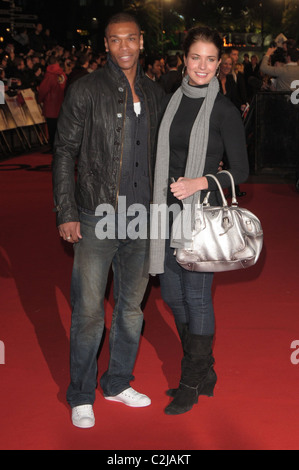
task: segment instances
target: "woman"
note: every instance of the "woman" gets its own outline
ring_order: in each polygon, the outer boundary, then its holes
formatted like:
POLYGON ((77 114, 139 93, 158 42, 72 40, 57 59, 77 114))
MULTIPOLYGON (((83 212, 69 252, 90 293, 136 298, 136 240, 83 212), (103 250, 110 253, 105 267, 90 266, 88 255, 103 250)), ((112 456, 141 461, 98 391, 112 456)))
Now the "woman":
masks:
POLYGON ((227 54, 222 54, 219 72, 220 92, 232 101, 238 109, 241 112, 242 101, 239 93, 237 84, 232 74, 233 70, 233 65, 231 57, 227 54))
MULTIPOLYGON (((246 106, 247 98, 246 100, 245 85, 245 81, 243 84, 242 75, 234 70, 235 78, 233 72, 233 63, 232 59, 229 55, 224 53, 221 57, 221 61, 219 69, 219 75, 218 77, 220 85, 220 92, 230 99, 240 112, 243 112, 246 106), (242 97, 239 90, 243 90, 242 97)), ((239 185, 235 185, 236 196, 240 197, 245 196, 247 192, 241 191, 239 185)), ((226 159, 224 156, 224 162, 226 166, 226 159)), ((229 191, 228 195, 231 196, 231 191, 229 191)))
MULTIPOLYGON (((192 211, 199 196, 202 201, 206 192, 211 191, 210 203, 218 206, 217 193, 217 186, 213 179, 204 175, 209 173, 216 174, 222 187, 228 187, 230 183, 228 176, 217 171, 224 152, 227 156, 230 170, 236 182, 245 181, 248 175, 248 165, 244 130, 240 114, 234 105, 219 92, 219 83, 215 75, 220 64, 222 41, 218 34, 206 28, 197 27, 190 30, 184 42, 184 61, 187 73, 184 78, 181 86, 171 97, 160 126, 158 141, 154 191, 154 205, 178 203, 185 206, 191 204, 192 211)), ((212 289, 213 273, 203 273, 187 271, 177 264, 173 249, 181 245, 179 240, 165 240, 166 234, 155 237, 151 233, 150 274, 160 274, 160 281, 162 298, 172 310, 179 335, 183 346, 184 355, 181 365, 181 379, 178 389, 171 389, 167 393, 175 398, 165 410, 166 414, 180 414, 190 410, 197 401, 200 394, 212 396, 217 377, 213 367, 212 345, 214 337, 214 313, 212 299, 212 289)), ((154 223, 152 218, 152 229, 155 230, 154 223)))
POLYGON ((241 112, 243 113, 248 103, 247 95, 245 78, 244 71, 244 64, 240 63, 236 63, 234 66, 234 73, 236 77, 236 81, 238 90, 242 105, 241 106, 241 112))

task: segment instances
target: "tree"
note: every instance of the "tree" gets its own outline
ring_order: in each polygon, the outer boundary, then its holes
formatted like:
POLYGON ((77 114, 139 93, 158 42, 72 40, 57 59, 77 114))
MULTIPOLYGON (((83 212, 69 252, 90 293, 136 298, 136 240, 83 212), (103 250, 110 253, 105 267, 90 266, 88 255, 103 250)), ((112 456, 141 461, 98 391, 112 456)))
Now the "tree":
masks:
POLYGON ((299 19, 299 6, 297 1, 290 1, 285 11, 284 11, 282 24, 283 24, 284 33, 286 37, 295 39, 298 43, 299 39, 299 33, 298 29, 299 19))
MULTIPOLYGON (((178 30, 184 30, 185 23, 174 8, 168 8, 168 3, 167 6, 165 0, 136 0, 134 1, 125 1, 125 10, 134 14, 138 20, 144 33, 144 41, 145 49, 148 53, 163 52, 167 45, 178 46, 175 42, 175 37, 174 32, 178 30)), ((175 0, 171 3, 178 4, 181 1, 175 0)))

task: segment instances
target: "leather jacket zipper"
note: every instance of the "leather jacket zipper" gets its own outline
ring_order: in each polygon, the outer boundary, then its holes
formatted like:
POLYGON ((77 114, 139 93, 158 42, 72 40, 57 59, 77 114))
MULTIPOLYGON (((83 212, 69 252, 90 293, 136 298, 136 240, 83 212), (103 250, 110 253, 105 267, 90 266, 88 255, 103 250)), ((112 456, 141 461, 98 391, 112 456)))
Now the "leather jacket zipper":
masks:
POLYGON ((143 95, 144 102, 147 118, 148 131, 147 146, 147 159, 149 175, 150 190, 151 194, 151 200, 153 197, 153 183, 152 179, 153 175, 152 176, 151 156, 151 133, 150 131, 151 127, 151 123, 149 110, 148 105, 147 98, 141 85, 140 83, 139 85, 140 89, 143 95))
POLYGON ((115 211, 116 211, 118 203, 119 193, 121 177, 122 170, 123 156, 124 141, 125 131, 125 120, 126 114, 127 102, 128 92, 126 88, 125 101, 125 103, 123 115, 123 122, 122 133, 121 152, 120 165, 119 174, 117 191, 115 205, 115 211))
POLYGON ((150 115, 147 101, 147 97, 144 94, 143 90, 142 90, 144 98, 145 108, 146 109, 148 124, 147 122, 148 128, 148 132, 147 146, 148 148, 147 153, 147 157, 149 176, 150 190, 151 196, 151 200, 153 196, 153 186, 152 175, 151 156, 151 131, 150 133, 151 126, 150 115))

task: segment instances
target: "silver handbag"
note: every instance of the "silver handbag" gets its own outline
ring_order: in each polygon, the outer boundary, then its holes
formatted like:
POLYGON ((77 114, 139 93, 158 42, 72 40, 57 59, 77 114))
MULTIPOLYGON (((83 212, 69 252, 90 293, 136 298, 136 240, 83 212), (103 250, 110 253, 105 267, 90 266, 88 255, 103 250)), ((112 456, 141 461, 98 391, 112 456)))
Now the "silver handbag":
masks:
POLYGON ((223 205, 218 207, 209 206, 209 202, 210 191, 206 196, 202 204, 198 203, 195 213, 195 227, 192 233, 192 240, 191 247, 187 249, 179 248, 175 250, 176 261, 184 268, 189 271, 212 272, 218 272, 242 269, 252 266, 257 262, 263 246, 263 232, 260 221, 255 215, 246 209, 238 207, 238 203, 236 197, 234 180, 231 174, 227 171, 223 169, 222 173, 226 173, 230 176, 232 193, 232 203, 229 207, 220 184, 215 175, 205 175, 213 178, 217 183, 221 196, 223 205))

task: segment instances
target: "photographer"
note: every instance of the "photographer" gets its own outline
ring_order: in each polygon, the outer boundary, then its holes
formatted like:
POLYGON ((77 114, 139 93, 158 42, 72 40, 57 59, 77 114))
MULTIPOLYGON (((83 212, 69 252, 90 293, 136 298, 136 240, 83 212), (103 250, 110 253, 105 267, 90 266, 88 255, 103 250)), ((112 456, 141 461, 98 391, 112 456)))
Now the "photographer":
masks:
POLYGON ((25 89, 33 87, 33 75, 29 69, 26 66, 24 58, 21 56, 17 56, 14 61, 8 78, 11 78, 12 84, 11 88, 18 89, 25 89))
POLYGON ((291 85, 293 81, 299 79, 299 67, 298 63, 299 57, 299 51, 295 48, 288 48, 287 53, 286 52, 287 57, 286 64, 281 63, 274 66, 269 63, 274 54, 277 50, 277 47, 270 47, 263 58, 261 63, 260 70, 264 73, 272 77, 276 77, 276 91, 293 91, 291 85))

